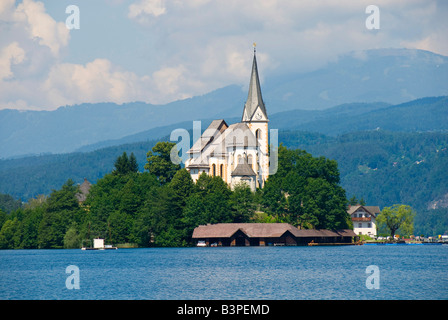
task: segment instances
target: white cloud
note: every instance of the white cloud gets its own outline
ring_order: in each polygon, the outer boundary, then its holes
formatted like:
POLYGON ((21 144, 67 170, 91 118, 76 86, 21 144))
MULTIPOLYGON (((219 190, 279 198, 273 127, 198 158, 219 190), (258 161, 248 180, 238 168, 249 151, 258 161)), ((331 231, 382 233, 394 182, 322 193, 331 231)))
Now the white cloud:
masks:
POLYGON ((158 91, 164 95, 174 95, 178 92, 179 88, 179 80, 183 77, 183 73, 186 69, 182 66, 176 67, 168 67, 161 69, 157 71, 153 74, 153 81, 156 86, 158 91))
POLYGON ((86 102, 101 102, 110 101, 120 103, 134 100, 137 98, 146 98, 141 95, 142 90, 142 86, 145 81, 131 72, 123 71, 116 67, 107 59, 97 59, 85 65, 65 63, 54 65, 50 71, 48 77, 43 86, 43 90, 47 93, 47 99, 52 106, 68 105, 86 102))
POLYGON ((129 5, 128 18, 135 19, 140 22, 144 22, 147 21, 149 16, 157 17, 166 13, 166 9, 162 0, 141 0, 137 3, 129 5))
MULTIPOLYGON (((64 52, 70 49, 70 32, 63 22, 59 22, 49 15, 44 4, 46 0, 24 0, 20 2, 12 0, 0 0, 0 22, 3 29, 0 39, 0 108, 8 107, 54 109, 61 105, 88 102, 110 101, 119 103, 138 100, 154 103, 163 103, 204 93, 229 84, 248 85, 252 54, 252 43, 257 41, 257 56, 262 80, 274 73, 302 72, 315 69, 337 58, 338 54, 353 50, 360 51, 373 48, 403 46, 428 50, 448 55, 448 47, 446 39, 448 6, 444 2, 432 0, 379 0, 374 3, 380 8, 381 29, 374 32, 365 29, 365 8, 372 3, 368 0, 314 1, 242 0, 137 0, 131 4, 123 0, 105 0, 105 6, 118 17, 124 9, 127 24, 143 36, 127 49, 125 58, 119 56, 113 47, 106 47, 107 41, 98 41, 99 45, 94 48, 86 46, 85 50, 91 52, 91 56, 81 61, 64 61, 64 52), (120 68, 134 58, 141 63, 127 69, 120 68)), ((89 37, 87 27, 83 27, 76 33, 78 47, 80 37, 89 37)), ((110 22, 102 14, 95 23, 105 25, 110 22)), ((87 13, 90 2, 86 0, 80 9, 87 13)), ((90 21, 84 20, 81 25, 88 26, 90 21)), ((114 23, 120 23, 120 18, 113 19, 114 23)), ((116 47, 122 43, 117 39, 116 47)))
POLYGON ((4 0, 0 1, 0 20, 6 21, 10 21, 12 18, 13 14, 15 7, 14 9, 15 0, 4 0))
POLYGON ((152 103, 161 104, 167 103, 176 100, 189 98, 198 93, 203 91, 207 87, 205 83, 197 79, 195 75, 190 73, 184 65, 179 65, 175 67, 165 67, 160 69, 153 73, 148 82, 149 87, 146 89, 149 93, 149 99, 152 103))
MULTIPOLYGON (((365 28, 365 21, 368 16, 365 12, 366 7, 372 3, 368 0, 358 1, 349 0, 335 1, 330 0, 318 1, 279 1, 275 0, 257 1, 252 0, 178 1, 165 2, 166 13, 163 19, 155 20, 153 24, 146 25, 148 34, 159 36, 157 54, 165 57, 164 63, 168 65, 183 65, 189 81, 194 80, 205 84, 202 88, 205 92, 232 83, 246 84, 250 67, 252 42, 257 41, 259 62, 262 77, 272 72, 281 73, 310 71, 337 59, 338 55, 346 52, 385 47, 400 47, 404 42, 410 46, 428 50, 435 49, 443 50, 447 54, 446 41, 440 41, 446 37, 445 28, 440 28, 448 11, 441 9, 436 1, 410 0, 398 0, 393 2, 382 0, 375 2, 381 13, 381 29, 373 32, 365 28)), ((185 90, 187 85, 180 85, 178 90, 185 90)), ((202 92, 190 92, 197 94, 202 92)))
POLYGON ((45 12, 45 5, 41 2, 35 2, 31 0, 23 0, 23 2, 18 5, 16 11, 15 9, 14 17, 16 21, 25 23, 25 25, 31 39, 37 39, 40 45, 48 46, 53 54, 53 55, 57 56, 61 48, 66 46, 68 43, 70 33, 63 22, 56 22, 50 15, 45 12))
POLYGON ((185 73, 187 69, 183 66, 161 68, 149 76, 139 76, 132 72, 126 71, 114 65, 108 59, 97 59, 84 65, 65 63, 57 64, 52 67, 46 80, 42 86, 42 92, 45 92, 45 98, 51 106, 71 105, 86 102, 94 103, 99 102, 108 102, 123 103, 131 101, 149 101, 156 104, 179 99, 184 99, 190 97, 189 90, 195 90, 195 86, 202 86, 200 82, 190 82, 185 73), (186 87, 185 83, 190 83, 186 87))
POLYGON ((0 80, 7 79, 13 76, 13 73, 10 66, 14 65, 19 64, 25 60, 25 51, 21 48, 17 42, 14 42, 9 45, 0 51, 0 80))

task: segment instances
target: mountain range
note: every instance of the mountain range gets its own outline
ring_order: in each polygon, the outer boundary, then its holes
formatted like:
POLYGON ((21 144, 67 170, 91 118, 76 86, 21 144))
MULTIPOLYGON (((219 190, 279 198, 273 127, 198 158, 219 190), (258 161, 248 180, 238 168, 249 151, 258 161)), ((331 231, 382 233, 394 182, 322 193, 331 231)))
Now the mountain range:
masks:
MULTIPOLYGON (((383 103, 359 103, 345 104, 323 110, 296 110, 281 112, 270 116, 269 128, 279 130, 279 142, 291 147, 304 149, 316 156, 321 155, 337 160, 343 176, 378 169, 378 164, 398 162, 403 156, 411 161, 421 161, 426 153, 436 156, 436 150, 442 150, 448 146, 443 137, 448 138, 448 96, 423 98, 396 105, 390 105, 383 103), (411 157, 405 156, 402 150, 394 145, 378 149, 382 143, 391 143, 391 139, 398 145, 406 145, 408 149, 415 145, 425 148, 427 136, 418 133, 434 131, 441 134, 442 138, 436 136, 430 139, 443 139, 439 142, 430 141, 433 146, 424 152, 414 152, 411 157), (379 136, 386 141, 379 141, 377 136, 365 136, 370 132, 390 132, 379 136), (410 133, 416 140, 409 140, 408 136, 403 136, 404 131, 410 133), (361 159, 353 164, 352 157, 361 159), (357 138, 346 138, 355 133, 357 138)), ((92 182, 112 171, 115 159, 125 151, 129 154, 133 152, 136 156, 141 170, 146 162, 146 154, 158 140, 168 140, 172 130, 176 128, 192 129, 192 122, 184 122, 153 129, 119 139, 106 141, 85 147, 73 153, 40 155, 0 160, 0 193, 10 194, 17 198, 27 199, 38 194, 46 194, 62 185, 69 177, 79 183, 86 177, 92 182)), ((423 202, 435 200, 448 192, 443 188, 438 195, 433 195, 423 202)), ((363 188, 352 189, 353 183, 347 183, 346 190, 360 194, 363 188)), ((205 130, 211 120, 202 122, 202 130, 205 130)), ((240 118, 228 118, 229 125, 240 118)), ((448 169, 448 163, 444 166, 448 169)))
MULTIPOLYGON (((448 96, 428 97, 414 100, 396 105, 381 102, 367 103, 348 103, 322 110, 293 110, 280 112, 269 116, 269 129, 296 130, 312 132, 333 136, 355 131, 384 129, 383 130, 408 132, 419 131, 441 131, 448 130, 448 96)), ((186 121, 175 124, 154 128, 121 138, 103 141, 94 144, 83 146, 75 151, 82 152, 93 151, 102 148, 137 142, 155 140, 169 135, 175 129, 180 128, 192 131, 193 121, 186 121)), ((213 119, 202 119, 201 127, 204 131, 213 119)), ((240 117, 232 117, 224 119, 230 124, 240 121, 240 117)))
MULTIPOLYGON (((443 130, 444 108, 446 101, 442 99, 434 104, 429 100, 414 102, 410 101, 425 97, 448 96, 448 58, 428 51, 404 49, 377 49, 346 54, 319 70, 302 74, 276 74, 262 82, 263 96, 268 109, 271 128, 308 130, 333 135, 354 130, 382 128, 392 130, 443 130), (414 105, 411 120, 398 109, 407 108, 406 101, 414 105), (409 121, 414 121, 413 127, 409 127, 409 121), (424 104, 436 109, 428 110, 424 104), (339 124, 342 117, 345 125, 339 124), (367 111, 375 113, 367 116, 367 111)), ((230 85, 207 94, 162 105, 153 105, 143 102, 135 102, 122 104, 108 103, 85 104, 61 107, 53 111, 34 111, 0 110, 0 158, 22 157, 26 155, 86 151, 116 144, 156 139, 166 135, 174 128, 190 128, 192 120, 202 120, 206 126, 211 119, 223 118, 230 122, 239 121, 247 93, 245 87, 230 85)), ((262 74, 263 67, 259 65, 262 74)))
MULTIPOLYGON (((345 104, 323 110, 295 110, 280 112, 270 116, 270 128, 279 128, 279 142, 290 148, 303 149, 315 156, 323 156, 337 161, 341 179, 341 185, 346 191, 347 197, 363 198, 368 204, 378 205, 382 208, 397 203, 407 203, 417 210, 415 229, 418 234, 440 234, 448 231, 448 177, 446 173, 448 169, 448 96, 423 98, 396 105, 384 103, 357 103, 345 104)), ((115 161, 123 152, 134 153, 141 172, 147 160, 145 155, 159 140, 168 140, 170 132, 176 128, 190 129, 193 122, 188 121, 156 128, 122 138, 86 146, 77 152, 23 157, 0 160, 0 194, 7 194, 24 200, 59 189, 69 178, 80 184, 86 177, 92 184, 113 170, 115 161)), ((230 123, 239 121, 240 117, 225 119, 230 123)), ((202 131, 206 128, 210 119, 202 122, 202 131)))

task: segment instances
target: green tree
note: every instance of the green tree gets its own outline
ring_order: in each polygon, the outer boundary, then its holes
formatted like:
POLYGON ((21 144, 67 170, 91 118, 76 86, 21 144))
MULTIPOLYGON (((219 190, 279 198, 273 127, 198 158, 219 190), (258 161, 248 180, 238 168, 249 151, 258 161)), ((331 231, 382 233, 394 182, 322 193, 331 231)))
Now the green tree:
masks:
POLYGON ((129 158, 129 171, 133 173, 139 172, 138 171, 139 167, 138 164, 136 157, 132 151, 131 154, 129 158))
POLYGON ((85 203, 89 210, 86 216, 85 223, 83 227, 83 234, 86 239, 92 239, 96 237, 102 237, 104 238, 109 235, 108 219, 111 213, 118 211, 120 209, 121 201, 121 194, 124 187, 129 179, 129 175, 119 175, 111 173, 113 174, 106 174, 103 178, 98 180, 96 184, 91 187, 89 194, 85 203))
POLYGON ((183 210, 182 219, 182 223, 184 224, 185 238, 189 241, 195 227, 202 225, 207 224, 206 209, 203 198, 199 193, 192 194, 187 200, 186 204, 183 210))
POLYGON ((21 207, 22 207, 22 204, 20 200, 15 200, 11 195, 5 194, 1 194, 0 192, 0 210, 2 210, 6 212, 7 213, 9 213, 16 210, 21 207))
POLYGON ((204 201, 205 210, 206 214, 206 219, 207 223, 213 223, 211 224, 222 223, 228 223, 233 222, 233 218, 229 200, 229 197, 224 196, 219 193, 215 192, 211 192, 205 196, 204 201))
POLYGON ((63 239, 64 244, 64 248, 69 249, 73 249, 80 248, 82 244, 81 245, 82 240, 78 232, 77 227, 75 223, 73 223, 68 229, 64 236, 64 241, 63 239))
POLYGON ((129 242, 130 237, 130 233, 132 225, 132 219, 129 215, 122 211, 115 211, 109 216, 108 223, 108 231, 106 236, 108 241, 112 243, 124 243, 129 242))
POLYGON ((287 200, 286 195, 282 187, 282 177, 274 175, 268 178, 262 190, 259 199, 263 209, 267 214, 273 217, 276 221, 280 221, 284 222, 284 220, 287 214, 287 200))
POLYGON ((130 178, 123 187, 117 195, 119 198, 119 202, 118 209, 123 212, 131 216, 134 216, 140 207, 143 200, 139 193, 139 187, 134 179, 130 178))
POLYGON ((8 220, 8 216, 1 208, 0 211, 0 231, 5 221, 8 220))
POLYGON ((150 213, 144 205, 134 220, 131 229, 130 242, 135 243, 140 247, 147 247, 151 245, 153 240, 152 227, 152 218, 150 213))
POLYGON ((346 211, 347 202, 344 189, 339 184, 339 172, 336 161, 320 157, 316 158, 303 150, 289 149, 280 144, 278 151, 279 169, 275 176, 270 176, 261 192, 261 204, 266 213, 275 217, 277 221, 286 222, 306 228, 342 229, 348 227, 350 219, 346 211))
POLYGON ((182 231, 181 213, 179 213, 179 207, 174 200, 175 196, 173 189, 166 185, 160 187, 151 189, 144 207, 142 213, 148 223, 149 237, 153 245, 158 246, 180 246, 182 243, 183 229, 182 231))
POLYGON ((196 182, 195 187, 195 192, 197 192, 203 196, 205 196, 208 192, 208 187, 212 179, 212 177, 207 174, 204 171, 199 177, 196 182))
POLYGON ((414 210, 408 205, 396 204, 390 207, 385 207, 377 217, 377 221, 380 227, 385 226, 390 232, 391 237, 394 238, 395 234, 397 230, 401 230, 404 234, 408 235, 412 234, 413 230, 413 225, 415 214, 414 210))
POLYGON ((220 176, 210 177, 204 173, 198 178, 196 191, 203 197, 205 210, 205 220, 209 223, 220 223, 233 222, 233 218, 230 203, 230 196, 232 192, 227 184, 220 176))
POLYGON ((46 203, 44 202, 39 205, 35 205, 33 208, 25 207, 24 212, 24 218, 22 222, 23 232, 22 242, 21 247, 28 249, 34 249, 38 248, 38 231, 40 222, 46 210, 46 203))
POLYGON ((174 163, 171 159, 171 154, 178 156, 176 149, 176 144, 169 142, 158 142, 147 154, 147 162, 144 167, 148 171, 156 176, 161 184, 167 183, 171 181, 177 171, 181 168, 179 164, 174 163))
POLYGON ((19 248, 22 241, 22 234, 21 223, 17 217, 12 220, 7 220, 3 225, 0 231, 0 249, 15 249, 19 248))
POLYGON ((25 209, 33 209, 45 205, 47 202, 48 197, 46 195, 42 195, 42 194, 34 198, 29 199, 27 203, 24 205, 25 209))
POLYGON ((124 175, 107 174, 94 185, 90 188, 90 193, 85 203, 88 210, 81 233, 85 239, 91 239, 98 236, 106 238, 108 241, 116 243, 124 242, 133 242, 143 246, 148 246, 148 219, 142 212, 148 199, 150 191, 154 188, 158 188, 160 185, 155 176, 147 172, 141 173, 137 172, 124 175))
POLYGON ((187 199, 195 190, 195 186, 190 174, 185 168, 184 168, 177 171, 169 184, 170 188, 174 191, 175 200, 182 209, 185 205, 187 199))
POLYGON ((357 196, 353 196, 348 200, 348 204, 352 206, 361 205, 363 206, 367 204, 366 203, 364 199, 362 197, 359 201, 356 197, 357 196))
POLYGON ((123 152, 123 154, 117 158, 114 164, 115 169, 113 170, 113 174, 118 175, 126 175, 130 173, 133 173, 138 172, 138 164, 135 156, 133 152, 129 157, 128 157, 126 152, 123 152))
POLYGON ((233 191, 230 197, 230 204, 232 211, 233 218, 233 222, 248 222, 253 217, 255 210, 255 204, 254 199, 255 197, 250 188, 246 183, 240 183, 235 186, 233 191))
POLYGON ((47 201, 46 211, 44 212, 38 228, 38 244, 40 248, 62 248, 64 244, 63 242, 66 232, 70 225, 74 222, 79 224, 82 223, 84 211, 80 207, 76 195, 79 190, 77 186, 75 186, 73 181, 70 178, 62 187, 60 190, 53 190, 47 201))
POLYGON ((344 229, 348 227, 349 216, 346 210, 346 204, 347 202, 344 189, 338 185, 334 185, 322 178, 309 178, 304 191, 305 195, 303 198, 304 216, 300 218, 303 222, 317 229, 330 229, 335 230, 340 229, 344 229))

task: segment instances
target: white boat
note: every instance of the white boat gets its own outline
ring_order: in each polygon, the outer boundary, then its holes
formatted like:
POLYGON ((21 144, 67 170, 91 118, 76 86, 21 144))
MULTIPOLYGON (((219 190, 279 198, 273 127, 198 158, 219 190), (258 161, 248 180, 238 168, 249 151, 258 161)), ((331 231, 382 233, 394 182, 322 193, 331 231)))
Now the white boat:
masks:
POLYGON ((197 247, 206 247, 207 245, 205 241, 198 241, 197 243, 197 247))

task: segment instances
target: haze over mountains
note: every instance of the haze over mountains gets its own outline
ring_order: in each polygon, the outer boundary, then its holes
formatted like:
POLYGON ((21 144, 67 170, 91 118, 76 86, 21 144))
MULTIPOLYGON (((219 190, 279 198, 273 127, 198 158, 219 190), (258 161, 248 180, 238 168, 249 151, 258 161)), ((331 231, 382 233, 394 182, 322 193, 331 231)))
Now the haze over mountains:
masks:
MULTIPOLYGON (((388 130, 446 130, 447 98, 430 98, 416 102, 404 103, 418 98, 448 96, 448 57, 421 50, 395 49, 377 49, 345 55, 322 69, 304 74, 277 75, 262 81, 263 96, 268 109, 271 128, 308 130, 332 135, 355 130, 376 129, 368 126, 375 125, 388 130), (322 111, 324 109, 345 103, 349 104, 322 111), (408 112, 402 113, 404 107, 408 112), (408 125, 413 121, 413 127, 408 125)), ((232 85, 201 96, 157 106, 141 102, 136 102, 119 105, 111 103, 85 104, 60 108, 54 111, 32 111, 0 110, 0 158, 16 157, 28 154, 63 153, 78 150, 91 150, 109 145, 154 139, 167 135, 173 128, 182 127, 188 129, 192 120, 223 118, 230 122, 239 120, 247 93, 245 88, 232 85)), ((262 78, 263 66, 259 65, 262 78)), ((203 126, 208 124, 205 120, 203 126)))
MULTIPOLYGON (((423 98, 397 105, 390 105, 383 103, 358 103, 346 104, 323 110, 295 110, 278 113, 270 116, 270 128, 279 128, 279 142, 289 147, 304 149, 315 156, 322 155, 338 161, 343 185, 349 194, 366 195, 372 191, 370 184, 361 184, 369 176, 362 176, 367 172, 374 173, 378 180, 371 185, 384 184, 380 173, 393 167, 393 163, 405 160, 410 167, 415 163, 433 172, 437 166, 443 172, 448 170, 448 162, 445 162, 448 144, 448 96, 423 98), (352 189, 355 184, 352 180, 344 183, 344 179, 349 176, 360 186, 356 191, 352 189), (429 158, 437 159, 437 165, 429 165, 429 158)), ((148 130, 119 139, 106 141, 84 147, 77 152, 72 153, 23 157, 16 159, 0 160, 0 193, 10 194, 17 198, 27 199, 40 194, 47 194, 53 189, 58 189, 69 177, 79 184, 86 178, 93 183, 97 180, 113 170, 114 162, 124 151, 135 154, 141 170, 146 162, 146 154, 159 140, 167 140, 172 130, 180 127, 188 130, 192 128, 192 121, 148 130)), ((439 174, 442 180, 425 189, 437 191, 418 202, 420 207, 438 199, 448 192, 445 174, 439 174)), ((403 167, 403 183, 418 176, 424 177, 426 173, 414 173, 403 167)), ((364 199, 378 202, 379 193, 364 199)), ((202 121, 202 131, 206 128, 211 120, 202 121)), ((239 117, 225 119, 230 123, 241 120, 239 117)), ((394 194, 401 194, 396 189, 394 194)))

